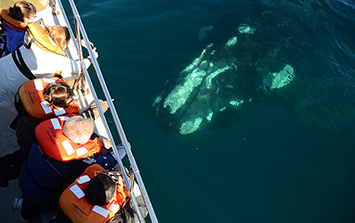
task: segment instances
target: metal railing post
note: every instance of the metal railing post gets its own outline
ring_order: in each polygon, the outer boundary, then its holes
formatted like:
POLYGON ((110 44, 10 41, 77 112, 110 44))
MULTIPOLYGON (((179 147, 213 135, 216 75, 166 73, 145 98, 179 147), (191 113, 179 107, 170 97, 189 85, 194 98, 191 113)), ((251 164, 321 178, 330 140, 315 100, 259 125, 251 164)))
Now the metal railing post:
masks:
MULTIPOLYGON (((123 143, 129 162, 131 166, 142 195, 148 210, 151 221, 155 223, 158 223, 158 220, 156 216, 152 205, 145 187, 136 162, 133 155, 129 144, 114 105, 113 105, 111 97, 100 69, 94 53, 90 46, 90 42, 87 35, 74 2, 73 0, 68 0, 71 6, 73 12, 75 23, 76 35, 77 41, 74 41, 74 44, 77 50, 81 55, 78 55, 82 58, 82 51, 81 45, 80 32, 87 47, 88 52, 92 60, 92 64, 96 72, 96 74, 107 101, 118 132, 122 143, 123 143)), ((111 142, 112 142, 113 150, 121 170, 124 170, 124 166, 119 156, 114 140, 107 122, 103 112, 100 106, 97 106, 101 117, 106 129, 107 134, 111 142)), ((93 95, 95 101, 97 105, 99 105, 99 101, 91 79, 84 62, 81 60, 81 65, 83 68, 83 72, 88 82, 93 95)), ((72 31, 68 20, 65 13, 63 14, 71 35, 74 36, 72 31)), ((135 197, 133 195, 133 203, 137 211, 140 212, 137 202, 135 197)), ((125 171, 122 171, 124 178, 125 182, 130 182, 125 171)), ((137 215, 142 223, 144 220, 141 213, 137 215)), ((57 0, 63 12, 64 12, 64 8, 60 0, 57 0)))

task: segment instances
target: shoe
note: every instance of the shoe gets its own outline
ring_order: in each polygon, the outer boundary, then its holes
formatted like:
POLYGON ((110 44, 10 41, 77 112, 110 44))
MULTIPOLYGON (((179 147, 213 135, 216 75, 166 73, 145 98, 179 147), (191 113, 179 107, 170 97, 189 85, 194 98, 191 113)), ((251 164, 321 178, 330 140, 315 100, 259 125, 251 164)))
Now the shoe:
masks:
POLYGON ((13 132, 16 132, 16 129, 14 129, 10 126, 8 126, 8 129, 13 132))
POLYGON ((0 187, 6 187, 10 184, 8 184, 8 180, 4 179, 1 175, 1 167, 0 170, 0 187))
MULTIPOLYGON (((15 198, 13 201, 12 208, 13 211, 21 211, 22 209, 23 199, 19 198, 15 198)), ((26 220, 25 218, 24 220, 26 220)))

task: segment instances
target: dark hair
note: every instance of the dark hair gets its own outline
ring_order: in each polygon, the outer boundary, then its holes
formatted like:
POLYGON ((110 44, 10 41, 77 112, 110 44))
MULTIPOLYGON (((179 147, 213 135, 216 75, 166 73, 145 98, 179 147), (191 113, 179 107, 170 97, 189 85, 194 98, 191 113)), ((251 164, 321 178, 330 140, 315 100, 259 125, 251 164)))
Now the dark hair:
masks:
POLYGON ((36 8, 32 3, 25 1, 20 1, 16 3, 15 2, 14 6, 9 8, 9 15, 13 18, 22 22, 24 22, 24 18, 28 18, 28 19, 35 15, 37 13, 37 9, 36 8))
POLYGON ((110 176, 106 173, 100 173, 100 174, 94 177, 90 180, 86 189, 85 197, 88 202, 92 205, 96 205, 100 206, 110 203, 108 202, 112 199, 116 192, 116 185, 115 183, 110 176))
POLYGON ((43 91, 43 95, 45 100, 51 104, 58 107, 63 107, 65 108, 69 106, 69 104, 68 100, 73 94, 69 86, 64 82, 59 82, 61 83, 53 84, 49 84, 43 91))

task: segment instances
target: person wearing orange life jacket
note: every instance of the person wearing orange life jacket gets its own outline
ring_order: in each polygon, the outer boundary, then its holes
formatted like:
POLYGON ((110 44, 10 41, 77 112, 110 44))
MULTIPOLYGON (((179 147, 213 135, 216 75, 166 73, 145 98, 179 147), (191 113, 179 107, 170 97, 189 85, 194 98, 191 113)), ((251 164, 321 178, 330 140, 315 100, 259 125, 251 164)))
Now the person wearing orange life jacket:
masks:
POLYGON ((19 89, 15 99, 15 105, 20 115, 25 117, 29 117, 35 120, 43 120, 65 114, 79 113, 79 106, 76 101, 72 99, 73 93, 67 82, 63 79, 56 77, 52 78, 43 78, 31 80, 24 83, 19 89))
POLYGON ((106 168, 112 168, 117 162, 112 155, 111 144, 108 140, 102 139, 93 133, 94 125, 93 120, 89 119, 85 119, 78 115, 72 114, 46 120, 42 122, 36 127, 35 131, 37 143, 33 144, 28 157, 21 171, 18 183, 23 193, 22 199, 15 199, 14 210, 21 210, 22 219, 30 219, 34 217, 41 211, 52 211, 56 210, 56 204, 63 187, 66 182, 71 182, 85 170, 90 164, 97 163, 106 168), (17 208, 19 203, 23 203, 17 208))
POLYGON ((0 57, 4 57, 14 51, 19 46, 23 45, 23 41, 24 33, 28 24, 33 22, 37 12, 36 8, 33 4, 26 1, 19 1, 14 4, 14 6, 7 9, 0 9, 0 20, 2 24, 5 31, 5 46, 4 51, 0 57))
POLYGON ((129 201, 129 192, 124 187, 122 177, 116 175, 117 178, 112 177, 106 170, 99 165, 94 164, 84 170, 86 171, 63 191, 59 199, 60 213, 51 222, 71 222, 76 223, 93 222, 115 222, 114 219, 121 209, 127 205, 129 201), (70 221, 66 221, 65 219, 70 219, 70 221))
MULTIPOLYGON (((59 204, 58 213, 48 223, 76 223, 93 222, 128 223, 134 223, 139 222, 137 214, 129 197, 129 193, 125 188, 126 185, 122 177, 122 173, 118 167, 113 171, 107 172, 100 166, 96 164, 93 164, 85 170, 85 172, 63 191, 59 199, 59 204)), ((132 190, 136 197, 137 203, 144 219, 147 215, 147 209, 139 189, 138 185, 134 183, 132 190)))
MULTIPOLYGON (((81 113, 87 109, 87 107, 80 109, 78 104, 73 98, 73 93, 71 89, 68 85, 65 80, 56 77, 52 78, 37 79, 28 81, 20 87, 15 99, 15 105, 19 113, 19 114, 13 122, 16 130, 17 141, 21 149, 15 151, 0 158, 0 187, 8 187, 8 181, 18 178, 23 164, 27 157, 32 145, 35 141, 35 136, 34 129, 42 120, 58 116, 64 114, 74 114, 81 113)), ((105 113, 107 108, 104 102, 100 103, 101 107, 105 113)), ((95 108, 90 105, 89 109, 92 108, 92 110, 95 114, 95 108)))
MULTIPOLYGON (((61 115, 74 113, 78 114, 80 111, 77 101, 73 100, 73 92, 65 80, 60 78, 55 77, 53 78, 44 78, 31 80, 24 83, 19 89, 15 97, 15 106, 19 114, 18 119, 21 118, 22 123, 24 124, 27 130, 34 134, 34 128, 43 120, 61 115)), ((13 128, 18 129, 17 121, 15 119, 13 128)), ((19 141, 21 137, 17 136, 19 141)))
MULTIPOLYGON (((16 109, 13 102, 16 93, 19 87, 28 80, 37 78, 54 77, 57 71, 63 72, 61 77, 65 78, 72 77, 72 74, 78 73, 81 71, 80 62, 72 60, 66 57, 64 50, 67 46, 71 37, 67 27, 57 25, 55 26, 47 26, 43 27, 38 24, 29 24, 24 39, 24 45, 11 53, 11 55, 5 57, 0 60, 0 106, 12 112, 17 113, 16 109)), ((87 68, 90 64, 90 59, 85 58, 84 61, 87 68)))
POLYGON ((15 105, 19 113, 16 120, 16 131, 17 141, 21 149, 15 151, 0 158, 0 186, 4 187, 8 186, 8 181, 18 178, 23 164, 27 157, 32 145, 35 141, 34 130, 37 125, 43 120, 65 114, 79 113, 79 106, 76 101, 72 99, 73 93, 65 80, 56 77, 54 78, 50 78, 36 79, 28 81, 21 86, 16 96, 15 105))

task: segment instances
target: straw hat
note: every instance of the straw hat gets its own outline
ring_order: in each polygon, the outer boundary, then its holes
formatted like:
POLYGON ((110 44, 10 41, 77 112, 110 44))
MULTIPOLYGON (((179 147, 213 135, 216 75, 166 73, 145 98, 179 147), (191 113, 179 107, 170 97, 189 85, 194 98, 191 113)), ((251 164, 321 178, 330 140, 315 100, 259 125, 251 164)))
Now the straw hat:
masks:
MULTIPOLYGON (((41 11, 47 7, 49 3, 49 0, 26 0, 26 1, 31 3, 36 7, 37 11, 37 12, 41 11)), ((3 8, 7 9, 13 6, 16 2, 21 1, 22 0, 1 0, 0 3, 0 8, 3 8)))

